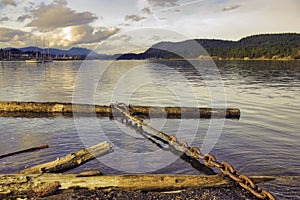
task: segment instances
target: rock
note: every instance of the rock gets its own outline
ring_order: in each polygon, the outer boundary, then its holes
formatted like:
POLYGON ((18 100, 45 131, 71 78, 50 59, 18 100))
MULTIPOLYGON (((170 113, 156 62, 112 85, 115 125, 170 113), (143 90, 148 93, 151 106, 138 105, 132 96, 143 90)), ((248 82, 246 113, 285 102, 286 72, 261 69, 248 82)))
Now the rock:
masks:
POLYGON ((57 192, 59 187, 60 187, 60 183, 59 181, 55 181, 53 182, 45 183, 41 185, 34 188, 33 190, 37 195, 39 197, 44 197, 48 196, 53 195, 57 192))

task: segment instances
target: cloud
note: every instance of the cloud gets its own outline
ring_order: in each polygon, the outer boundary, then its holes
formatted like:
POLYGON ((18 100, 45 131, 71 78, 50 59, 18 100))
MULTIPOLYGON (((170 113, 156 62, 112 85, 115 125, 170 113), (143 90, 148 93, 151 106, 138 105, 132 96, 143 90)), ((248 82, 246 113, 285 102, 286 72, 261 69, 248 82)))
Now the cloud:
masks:
POLYGON ((9 21, 9 18, 7 17, 2 17, 1 19, 0 17, 0 22, 9 21))
POLYGON ((141 51, 141 45, 136 42, 135 37, 131 36, 133 35, 121 34, 123 35, 117 35, 113 36, 107 40, 104 41, 95 49, 94 50, 99 53, 111 54, 124 53, 139 53, 145 51, 145 49, 142 49, 141 51))
POLYGON ((99 42, 103 41, 115 34, 121 30, 116 27, 111 27, 107 28, 103 27, 94 28, 89 25, 81 25, 77 26, 73 26, 64 28, 60 28, 55 30, 51 32, 45 33, 39 36, 31 33, 32 32, 27 32, 16 29, 4 28, 0 27, 0 44, 3 43, 9 44, 9 46, 18 47, 30 46, 34 45, 37 41, 41 41, 43 37, 50 42, 50 47, 59 47, 59 48, 63 47, 68 48, 72 46, 84 44, 89 45, 95 45, 99 42))
MULTIPOLYGON (((114 26, 110 27, 95 27, 90 24, 99 18, 96 15, 90 12, 80 12, 68 7, 66 0, 55 0, 50 3, 42 3, 35 7, 30 4, 29 7, 26 7, 25 13, 18 16, 16 21, 21 23, 25 21, 26 23, 25 27, 32 27, 31 32, 33 33, 12 29, 1 29, 0 37, 1 37, 0 43, 6 43, 6 45, 17 46, 34 45, 36 40, 41 41, 43 37, 50 42, 51 47, 67 48, 78 45, 89 45, 93 46, 102 41, 117 33, 120 29, 114 26)), ((4 21, 6 18, 2 18, 4 21)), ((26 29, 30 31, 30 28, 26 29)))
POLYGON ((5 6, 6 5, 16 6, 16 4, 14 0, 2 0, 2 2, 0 4, 5 6))
POLYGON ((178 5, 178 0, 147 0, 147 1, 151 6, 158 7, 165 7, 174 6, 178 6, 179 4, 178 5))
POLYGON ((233 5, 225 7, 221 10, 223 11, 227 11, 234 10, 240 7, 240 5, 233 5))
POLYGON ((31 33, 22 31, 21 30, 6 28, 1 28, 0 26, 0 42, 3 42, 8 43, 13 46, 27 45, 26 42, 29 43, 31 43, 34 39, 33 35, 31 33))
POLYGON ((152 14, 152 12, 150 8, 148 7, 144 7, 146 8, 141 9, 142 12, 146 14, 152 14))
POLYGON ((67 2, 64 0, 56 0, 52 3, 47 5, 43 3, 37 8, 30 11, 34 19, 29 23, 26 25, 29 27, 36 27, 38 30, 43 31, 47 31, 52 30, 58 28, 87 24, 89 24, 99 18, 92 13, 90 12, 78 12, 67 7, 66 8, 67 2))
POLYGON ((23 22, 27 19, 30 19, 31 17, 31 15, 27 14, 23 14, 25 15, 22 15, 17 18, 17 22, 23 22))
POLYGON ((96 31, 91 25, 86 24, 85 25, 73 26, 58 29, 50 33, 45 34, 45 38, 50 41, 50 46, 63 47, 68 47, 81 44, 88 44, 97 43, 102 41, 117 33, 120 30, 116 27, 111 27, 107 28, 103 27, 99 27, 96 31))
POLYGON ((77 26, 72 28, 72 34, 78 37, 77 41, 75 42, 80 43, 90 43, 99 42, 106 39, 111 36, 115 34, 119 31, 119 29, 115 27, 105 28, 107 27, 103 27, 97 28, 100 30, 94 31, 94 28, 88 25, 80 25, 82 26, 77 26), (80 37, 77 36, 81 35, 80 36, 80 37))
POLYGON ((179 0, 138 0, 138 4, 137 6, 139 10, 143 13, 148 14, 148 15, 153 14, 157 12, 161 12, 169 10, 173 10, 174 8, 178 8, 174 11, 176 12, 181 11, 177 9, 183 5, 181 5, 179 4, 179 0))
POLYGON ((125 21, 131 20, 132 21, 138 22, 146 18, 138 15, 128 15, 126 16, 125 17, 125 21))
POLYGON ((67 5, 67 1, 65 0, 54 0, 54 4, 55 3, 59 5, 63 5, 66 6, 67 5))
POLYGON ((155 41, 160 41, 161 39, 161 37, 157 35, 154 35, 154 37, 153 35, 151 39, 150 37, 150 40, 155 41))
POLYGON ((0 26, 0 42, 7 42, 12 40, 13 38, 23 36, 27 33, 24 32, 19 30, 6 28, 1 28, 0 26))

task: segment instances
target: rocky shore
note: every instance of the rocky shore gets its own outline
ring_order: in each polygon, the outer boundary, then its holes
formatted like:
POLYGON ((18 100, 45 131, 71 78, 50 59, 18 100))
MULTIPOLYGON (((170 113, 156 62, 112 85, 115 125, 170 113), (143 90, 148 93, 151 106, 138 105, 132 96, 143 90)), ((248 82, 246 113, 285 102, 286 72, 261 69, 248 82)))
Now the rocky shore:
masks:
POLYGON ((82 190, 84 189, 70 191, 66 191, 50 196, 42 198, 40 199, 47 200, 66 200, 64 199, 73 200, 93 200, 97 199, 110 200, 142 200, 155 200, 153 199, 161 200, 159 199, 166 200, 243 200, 241 199, 253 200, 257 199, 252 195, 248 192, 236 186, 230 187, 218 187, 191 189, 174 191, 164 192, 158 192, 150 191, 152 192, 134 191, 114 191, 92 190, 82 190))

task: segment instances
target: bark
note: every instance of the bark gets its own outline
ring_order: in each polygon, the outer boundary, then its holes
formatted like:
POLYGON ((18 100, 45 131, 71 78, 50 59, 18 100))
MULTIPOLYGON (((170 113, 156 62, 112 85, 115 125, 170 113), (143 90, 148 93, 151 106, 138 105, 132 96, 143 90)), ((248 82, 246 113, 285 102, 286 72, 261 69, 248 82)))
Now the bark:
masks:
POLYGON ((112 152, 112 148, 110 144, 108 142, 104 142, 94 146, 84 149, 77 151, 77 152, 66 155, 65 157, 59 158, 57 160, 45 163, 20 171, 19 173, 24 174, 31 174, 52 173, 59 173, 64 172, 77 167, 95 158, 106 154, 112 152))

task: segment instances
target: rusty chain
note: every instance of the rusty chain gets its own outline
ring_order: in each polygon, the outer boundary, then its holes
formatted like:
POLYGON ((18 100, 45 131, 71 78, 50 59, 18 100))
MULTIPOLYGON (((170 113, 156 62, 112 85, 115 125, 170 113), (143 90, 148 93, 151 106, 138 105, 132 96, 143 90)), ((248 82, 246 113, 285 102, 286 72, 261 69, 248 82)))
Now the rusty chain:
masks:
POLYGON ((171 145, 178 148, 181 151, 187 154, 196 159, 201 159, 206 166, 213 168, 217 168, 225 175, 229 177, 236 182, 243 188, 250 192, 256 197, 260 199, 269 200, 275 200, 276 198, 269 192, 256 185, 248 176, 241 174, 233 168, 233 166, 227 162, 218 162, 215 156, 210 153, 203 155, 198 147, 188 146, 187 142, 183 141, 178 141, 175 135, 168 135, 152 127, 138 118, 131 115, 126 105, 122 103, 118 103, 116 104, 111 104, 111 109, 114 109, 121 113, 126 120, 130 119, 133 122, 140 126, 144 126, 158 135, 168 142, 171 145))

